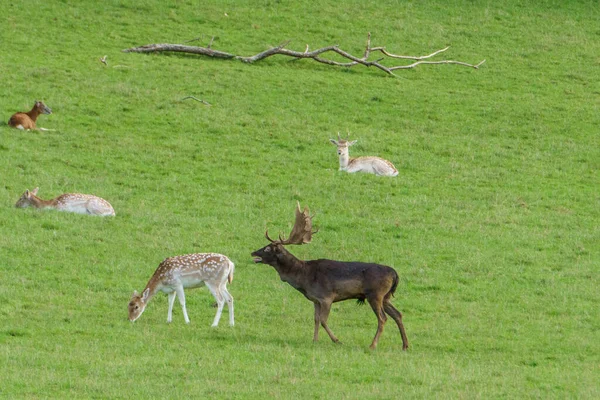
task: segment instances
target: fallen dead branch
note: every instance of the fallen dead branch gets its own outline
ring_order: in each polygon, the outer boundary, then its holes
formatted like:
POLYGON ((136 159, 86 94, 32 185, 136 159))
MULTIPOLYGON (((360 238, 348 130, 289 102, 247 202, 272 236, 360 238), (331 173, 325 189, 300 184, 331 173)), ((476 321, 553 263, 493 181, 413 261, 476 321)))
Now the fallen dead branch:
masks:
POLYGON ((123 50, 123 52, 147 53, 164 52, 177 52, 201 55, 216 58, 239 60, 246 63, 253 63, 275 55, 281 55, 299 59, 311 59, 317 62, 329 65, 344 67, 351 67, 359 64, 368 67, 375 67, 391 75, 395 75, 393 71, 401 69, 410 69, 422 64, 454 64, 478 69, 486 60, 481 61, 477 64, 471 64, 461 61, 449 60, 429 61, 428 59, 448 50, 449 46, 424 56, 411 56, 399 55, 388 52, 384 47, 371 47, 371 35, 369 32, 364 53, 361 58, 341 49, 336 45, 329 46, 310 51, 307 44, 304 51, 296 51, 287 49, 288 41, 252 56, 245 57, 212 49, 214 36, 207 47, 201 47, 167 43, 146 45, 123 50), (415 61, 412 63, 403 65, 387 66, 380 62, 387 58, 415 61), (348 62, 340 62, 328 58, 324 58, 326 53, 334 53, 348 60, 348 62), (372 61, 368 60, 371 53, 381 53, 384 57, 372 61))

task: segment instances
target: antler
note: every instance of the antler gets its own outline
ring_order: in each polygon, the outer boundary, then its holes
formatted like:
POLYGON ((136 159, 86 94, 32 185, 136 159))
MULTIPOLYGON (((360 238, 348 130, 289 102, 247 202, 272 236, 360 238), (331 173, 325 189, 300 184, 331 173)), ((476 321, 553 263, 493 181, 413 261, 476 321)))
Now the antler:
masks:
POLYGON ((305 207, 303 211, 301 211, 299 202, 297 202, 297 207, 295 211, 295 223, 288 238, 284 240, 279 234, 279 240, 272 240, 268 235, 268 229, 265 233, 265 237, 272 243, 277 243, 285 245, 290 244, 296 244, 298 245, 310 243, 312 239, 312 235, 319 230, 313 231, 312 226, 312 217, 309 213, 308 207, 305 207))

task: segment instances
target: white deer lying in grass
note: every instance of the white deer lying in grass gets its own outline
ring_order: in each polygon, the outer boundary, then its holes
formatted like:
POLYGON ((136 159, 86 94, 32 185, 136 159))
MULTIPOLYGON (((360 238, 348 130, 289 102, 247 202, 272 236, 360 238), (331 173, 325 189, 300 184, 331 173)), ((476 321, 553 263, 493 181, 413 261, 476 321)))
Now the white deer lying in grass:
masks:
POLYGON ((36 187, 33 191, 26 190, 15 205, 18 208, 25 208, 29 207, 54 209, 62 211, 101 216, 115 216, 115 211, 109 202, 99 197, 93 195, 74 193, 63 194, 51 200, 44 200, 36 196, 39 188, 36 187))
POLYGON ((177 295, 183 311, 183 315, 186 323, 191 322, 186 311, 184 288, 194 288, 206 285, 216 300, 218 308, 212 326, 216 327, 218 325, 225 301, 227 302, 229 313, 229 325, 234 326, 234 317, 233 298, 225 286, 233 281, 234 264, 228 257, 215 253, 201 253, 170 257, 161 262, 140 296, 135 290, 128 305, 129 320, 133 322, 141 316, 151 298, 160 291, 168 294, 168 310, 167 323, 172 322, 172 309, 177 295))
POLYGON ((370 173, 381 176, 397 176, 398 172, 394 165, 389 161, 379 157, 371 156, 366 156, 354 158, 349 158, 349 147, 355 144, 358 140, 348 141, 348 137, 345 139, 341 139, 338 132, 338 140, 330 139, 333 144, 337 146, 340 167, 339 170, 348 172, 349 173, 361 172, 370 173))

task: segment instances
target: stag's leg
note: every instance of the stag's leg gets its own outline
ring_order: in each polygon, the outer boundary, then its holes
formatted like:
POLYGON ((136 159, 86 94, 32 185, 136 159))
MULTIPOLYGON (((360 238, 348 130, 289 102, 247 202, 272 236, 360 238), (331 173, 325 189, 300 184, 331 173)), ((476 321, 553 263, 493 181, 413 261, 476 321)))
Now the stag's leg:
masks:
POLYGON ((230 326, 234 326, 234 311, 233 296, 229 293, 225 284, 223 284, 222 287, 222 292, 228 305, 229 321, 230 326))
POLYGON ((403 345, 402 349, 407 350, 409 346, 402 320, 402 316, 401 312, 396 309, 389 301, 389 299, 385 299, 383 305, 385 312, 393 318, 398 326, 402 339, 403 345))
POLYGON ((321 307, 319 302, 314 302, 314 330, 313 341, 316 342, 318 341, 319 328, 320 324, 320 313, 321 307))
POLYGON ((189 324, 190 322, 187 312, 185 302, 185 298, 184 289, 182 285, 178 285, 180 286, 176 286, 175 291, 178 297, 179 297, 179 301, 182 308, 183 313, 185 322, 189 324))
POLYGON ((170 323, 172 322, 172 312, 176 296, 176 292, 174 291, 168 294, 168 313, 167 322, 170 323))
POLYGON ((214 297, 216 299, 218 308, 213 322, 212 327, 217 327, 221 316, 225 301, 223 295, 218 287, 216 288, 210 284, 207 283, 206 285, 214 297))
POLYGON ((320 304, 320 320, 321 324, 328 334, 332 341, 336 343, 340 341, 339 340, 328 327, 327 322, 330 311, 331 306, 331 302, 329 301, 325 301, 320 304))
POLYGON ((384 325, 387 319, 387 317, 384 312, 383 307, 383 301, 381 297, 369 297, 368 301, 377 317, 378 321, 378 328, 372 343, 370 346, 371 349, 375 349, 378 343, 379 338, 383 331, 384 325))

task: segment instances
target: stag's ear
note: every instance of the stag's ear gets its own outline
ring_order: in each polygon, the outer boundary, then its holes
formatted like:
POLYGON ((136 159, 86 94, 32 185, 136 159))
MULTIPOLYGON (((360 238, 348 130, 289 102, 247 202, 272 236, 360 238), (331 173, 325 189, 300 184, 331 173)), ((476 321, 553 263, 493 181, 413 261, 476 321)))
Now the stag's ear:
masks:
POLYGON ((34 195, 37 195, 39 188, 40 187, 36 187, 31 193, 34 195))

